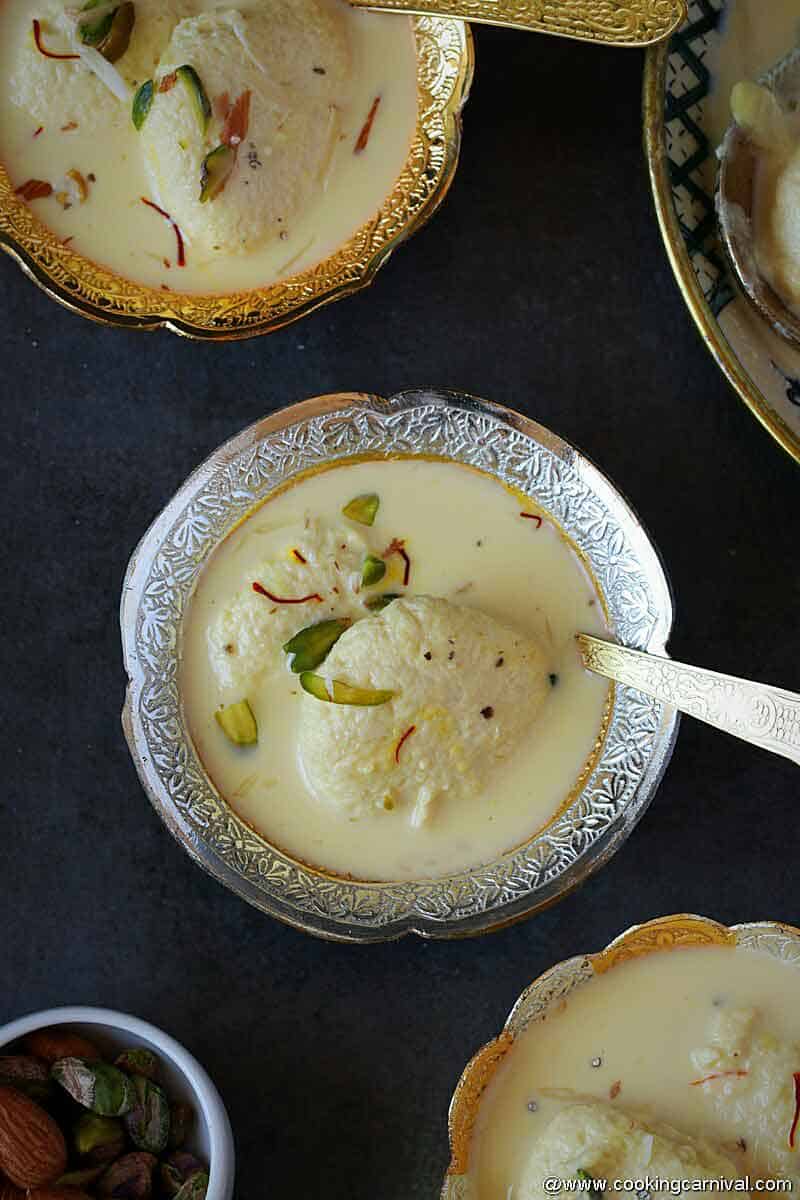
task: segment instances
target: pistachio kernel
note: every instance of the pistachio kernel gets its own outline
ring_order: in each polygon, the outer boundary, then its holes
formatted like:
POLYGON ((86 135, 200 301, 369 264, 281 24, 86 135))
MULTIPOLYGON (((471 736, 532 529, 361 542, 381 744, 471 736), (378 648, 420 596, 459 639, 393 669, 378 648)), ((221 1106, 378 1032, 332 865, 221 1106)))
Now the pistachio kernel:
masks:
POLYGON ((205 134, 211 115, 211 105, 199 76, 196 71, 191 65, 186 64, 176 69, 176 76, 185 86, 193 105, 201 131, 205 134))
POLYGON ((373 526, 380 504, 379 495, 373 493, 356 496, 342 508, 343 515, 356 522, 369 526, 373 526))
POLYGON ((214 200, 223 190, 234 169, 236 161, 236 152, 232 147, 223 144, 217 147, 206 156, 201 164, 200 189, 200 202, 204 203, 214 200))
POLYGON ((129 45, 135 22, 135 11, 134 4, 129 0, 117 8, 113 14, 110 26, 105 36, 97 43, 96 48, 101 55, 109 62, 113 64, 125 54, 129 45))
POLYGON ((361 584, 365 587, 373 586, 381 581, 386 573, 386 564, 384 560, 372 554, 368 554, 365 559, 362 568, 361 584))
POLYGON ((306 627, 293 636, 283 647, 284 652, 293 656, 290 665, 293 672, 298 673, 312 670, 321 664, 327 656, 331 649, 351 623, 348 618, 328 620, 306 627))
POLYGON ((257 721, 248 701, 245 699, 219 709, 215 713, 215 718, 220 727, 231 742, 239 746, 252 745, 258 743, 258 732, 257 721))
POLYGON ((110 6, 101 0, 89 0, 81 8, 81 15, 78 20, 78 32, 81 42, 86 45, 96 46, 107 36, 118 6, 110 6), (100 13, 94 16, 91 15, 94 9, 101 9, 100 13))
POLYGON ((385 703, 394 697, 395 691, 383 689, 370 689, 354 686, 338 680, 326 680, 321 676, 308 671, 300 674, 300 684, 304 691, 321 701, 350 706, 377 706, 385 703))
POLYGON ((141 130, 151 108, 154 96, 154 81, 150 79, 142 84, 135 93, 132 105, 132 122, 137 131, 141 130))

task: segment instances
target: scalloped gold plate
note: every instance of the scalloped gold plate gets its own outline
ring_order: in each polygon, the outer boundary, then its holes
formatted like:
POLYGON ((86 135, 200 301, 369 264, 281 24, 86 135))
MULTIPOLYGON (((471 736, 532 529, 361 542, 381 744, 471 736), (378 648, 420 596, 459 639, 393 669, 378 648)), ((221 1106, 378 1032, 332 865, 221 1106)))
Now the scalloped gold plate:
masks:
POLYGON ((411 18, 416 44, 418 105, 417 127, 404 168, 379 211, 330 256, 299 273, 261 288, 228 294, 166 292, 126 278, 90 260, 63 243, 14 192, 7 170, 0 162, 0 245, 47 294, 68 308, 100 323, 150 330, 163 327, 185 337, 213 340, 233 340, 272 332, 326 304, 367 286, 395 248, 431 217, 445 197, 455 173, 460 150, 461 113, 469 94, 474 68, 474 49, 469 27, 458 20, 425 16, 411 18))
POLYGON ((472 1136, 483 1094, 517 1038, 534 1022, 542 1019, 552 1005, 563 1002, 572 990, 627 961, 650 954, 697 946, 741 947, 768 951, 776 957, 800 965, 800 928, 773 922, 751 923, 727 927, 708 918, 691 914, 679 914, 656 919, 632 927, 616 938, 602 951, 565 960, 545 972, 520 995, 498 1037, 478 1051, 464 1070, 452 1098, 449 1114, 451 1160, 439 1200, 469 1200, 468 1169, 472 1136))

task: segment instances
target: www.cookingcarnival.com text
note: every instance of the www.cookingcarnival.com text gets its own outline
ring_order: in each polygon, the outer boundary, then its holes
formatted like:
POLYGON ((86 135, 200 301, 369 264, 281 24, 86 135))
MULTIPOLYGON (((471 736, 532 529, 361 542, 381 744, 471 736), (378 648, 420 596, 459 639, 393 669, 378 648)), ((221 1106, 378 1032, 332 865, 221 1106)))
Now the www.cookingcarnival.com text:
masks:
POLYGON ((631 1196, 633 1200, 648 1200, 652 1196, 661 1194, 675 1196, 690 1192, 752 1193, 786 1193, 792 1191, 792 1181, 788 1179, 756 1179, 746 1176, 741 1178, 671 1179, 655 1176, 646 1176, 640 1179, 616 1179, 611 1181, 600 1178, 568 1178, 550 1177, 543 1180, 545 1194, 552 1196, 574 1193, 620 1193, 631 1196))

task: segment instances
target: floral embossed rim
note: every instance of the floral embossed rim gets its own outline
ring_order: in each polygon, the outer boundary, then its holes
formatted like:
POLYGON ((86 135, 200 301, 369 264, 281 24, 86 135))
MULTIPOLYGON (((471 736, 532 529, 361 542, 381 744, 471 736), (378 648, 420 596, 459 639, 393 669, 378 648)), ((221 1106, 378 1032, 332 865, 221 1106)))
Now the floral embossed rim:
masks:
POLYGON ((630 959, 690 946, 735 946, 767 953, 800 967, 800 928, 774 922, 750 923, 727 927, 711 919, 691 914, 679 914, 656 919, 631 927, 598 953, 577 956, 561 962, 544 973, 525 989, 514 1005, 501 1033, 474 1056, 463 1072, 452 1098, 449 1113, 449 1130, 451 1161, 441 1194, 441 1200, 474 1200, 467 1173, 471 1139, 482 1096, 517 1037, 532 1024, 543 1018, 550 1007, 566 998, 576 987, 630 959))
POLYGON ((168 827, 192 857, 227 886, 265 912, 316 935, 347 941, 385 941, 411 932, 430 937, 462 936, 498 928, 557 900, 607 861, 629 834, 653 796, 671 754, 678 727, 676 711, 626 687, 616 687, 605 739, 581 792, 544 830, 497 860, 453 876, 401 883, 359 882, 335 876, 297 862, 260 838, 227 807, 206 776, 185 727, 177 682, 178 651, 183 610, 202 565, 223 536, 267 494, 301 473, 335 461, 403 454, 443 457, 483 469, 532 496, 565 530, 588 562, 606 602, 611 627, 620 641, 663 655, 672 624, 672 596, 658 556, 637 518, 608 480, 573 448, 542 427, 510 410, 460 393, 410 390, 386 400, 374 395, 345 393, 315 398, 273 414, 225 444, 194 472, 158 517, 132 556, 123 587, 120 622, 129 684, 122 723, 146 793, 168 827))
POLYGON ((469 94, 474 68, 474 49, 469 27, 462 22, 437 17, 416 17, 412 19, 416 44, 418 97, 417 127, 403 171, 378 212, 327 258, 297 274, 263 288, 228 294, 167 292, 132 281, 82 256, 54 234, 14 192, 7 170, 0 162, 0 245, 47 294, 70 309, 101 323, 151 330, 162 327, 185 337, 213 340, 245 338, 274 331, 328 303, 368 286, 395 248, 431 217, 447 195, 458 163, 461 135, 461 113, 469 94))

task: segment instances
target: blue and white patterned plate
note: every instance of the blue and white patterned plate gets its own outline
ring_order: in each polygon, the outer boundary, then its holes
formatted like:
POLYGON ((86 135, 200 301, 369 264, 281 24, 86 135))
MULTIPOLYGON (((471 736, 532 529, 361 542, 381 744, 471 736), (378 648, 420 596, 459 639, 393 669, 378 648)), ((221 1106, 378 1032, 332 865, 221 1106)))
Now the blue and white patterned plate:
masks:
POLYGON ((690 0, 688 19, 668 43, 649 50, 645 76, 644 99, 645 139, 657 212, 670 261, 689 308, 711 353, 743 400, 784 449, 800 462, 800 355, 789 348, 754 311, 735 286, 721 249, 714 206, 717 161, 715 152, 729 119, 727 102, 732 84, 742 78, 755 78, 797 43, 800 32, 800 8, 795 0, 690 0))

